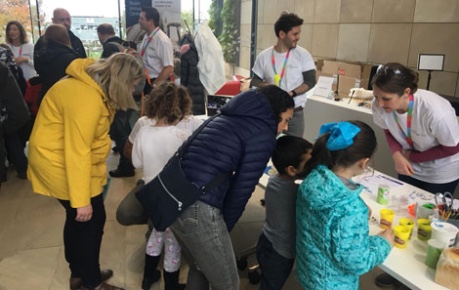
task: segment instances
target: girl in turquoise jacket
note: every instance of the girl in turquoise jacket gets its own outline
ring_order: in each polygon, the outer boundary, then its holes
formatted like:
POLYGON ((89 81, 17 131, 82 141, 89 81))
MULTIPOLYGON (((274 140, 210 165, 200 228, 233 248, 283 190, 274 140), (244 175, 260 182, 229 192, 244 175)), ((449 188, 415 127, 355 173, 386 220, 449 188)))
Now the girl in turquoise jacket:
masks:
POLYGON ((391 250, 393 238, 391 230, 384 231, 375 236, 370 236, 368 223, 369 209, 360 197, 363 187, 353 182, 351 178, 362 173, 365 169, 377 146, 376 138, 374 132, 367 124, 357 121, 324 124, 320 129, 319 136, 313 148, 312 157, 306 167, 306 177, 300 187, 297 198, 297 269, 300 282, 304 289, 358 289, 359 276, 367 272, 377 265, 383 262, 391 250))

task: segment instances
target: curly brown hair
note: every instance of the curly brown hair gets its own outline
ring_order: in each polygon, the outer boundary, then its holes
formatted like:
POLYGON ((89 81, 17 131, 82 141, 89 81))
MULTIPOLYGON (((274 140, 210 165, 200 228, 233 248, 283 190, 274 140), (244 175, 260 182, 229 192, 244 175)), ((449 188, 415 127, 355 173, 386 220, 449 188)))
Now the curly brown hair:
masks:
POLYGON ((163 83, 155 87, 149 95, 147 95, 145 105, 145 113, 148 118, 164 119, 167 124, 172 124, 183 119, 191 114, 192 104, 192 100, 186 88, 181 86, 178 86, 172 83, 163 83))

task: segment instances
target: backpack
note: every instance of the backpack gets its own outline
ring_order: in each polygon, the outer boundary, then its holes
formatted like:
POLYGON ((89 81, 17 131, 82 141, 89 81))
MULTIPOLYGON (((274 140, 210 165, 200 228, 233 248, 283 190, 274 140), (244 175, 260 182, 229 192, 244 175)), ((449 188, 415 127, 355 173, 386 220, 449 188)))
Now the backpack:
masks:
MULTIPOLYGON (((138 51, 133 47, 135 47, 135 43, 128 41, 123 41, 121 44, 113 41, 105 44, 112 46, 116 46, 119 51, 120 52, 129 54, 133 55, 142 66, 143 67, 145 72, 146 72, 145 68, 144 67, 143 60, 141 56, 138 51)), ((140 80, 138 84, 134 87, 134 91, 133 93, 134 97, 139 96, 143 93, 144 88, 147 81, 147 75, 146 73, 145 77, 140 80)))

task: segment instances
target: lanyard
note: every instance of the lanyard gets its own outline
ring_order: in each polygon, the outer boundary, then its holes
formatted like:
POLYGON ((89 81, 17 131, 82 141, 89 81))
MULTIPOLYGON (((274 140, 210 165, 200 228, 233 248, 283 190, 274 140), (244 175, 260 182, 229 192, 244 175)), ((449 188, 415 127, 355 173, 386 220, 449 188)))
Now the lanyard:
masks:
POLYGON ((411 136, 412 116, 414 98, 412 94, 409 97, 409 104, 407 114, 407 133, 405 134, 400 125, 399 120, 394 110, 393 112, 393 116, 397 124, 397 125, 403 136, 411 148, 414 149, 413 141, 412 140, 411 136))
POLYGON ((149 37, 142 49, 141 51, 141 55, 142 57, 145 53, 146 49, 152 40, 153 38, 159 30, 161 28, 157 27, 152 33, 149 37))
POLYGON ((279 87, 280 83, 284 76, 285 72, 286 65, 289 57, 290 52, 290 48, 288 51, 285 57, 280 75, 277 72, 275 62, 274 50, 275 50, 273 45, 272 53, 272 57, 271 60, 274 73, 275 73, 274 77, 275 85, 279 87))
POLYGON ((22 52, 23 48, 21 44, 19 51, 19 56, 22 56, 22 52))

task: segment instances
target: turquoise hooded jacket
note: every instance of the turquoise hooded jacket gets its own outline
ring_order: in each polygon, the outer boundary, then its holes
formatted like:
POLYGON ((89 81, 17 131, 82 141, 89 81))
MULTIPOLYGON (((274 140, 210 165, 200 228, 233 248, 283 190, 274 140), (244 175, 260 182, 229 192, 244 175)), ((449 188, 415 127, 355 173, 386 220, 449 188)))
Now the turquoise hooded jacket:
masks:
POLYGON ((297 265, 298 277, 303 289, 338 289, 343 290, 359 288, 359 276, 367 272, 384 261, 390 252, 391 248, 390 244, 381 236, 369 236, 368 215, 368 208, 360 196, 363 187, 359 185, 356 190, 351 190, 330 170, 326 166, 320 165, 313 169, 301 185, 297 196, 296 211, 297 233, 297 265))

